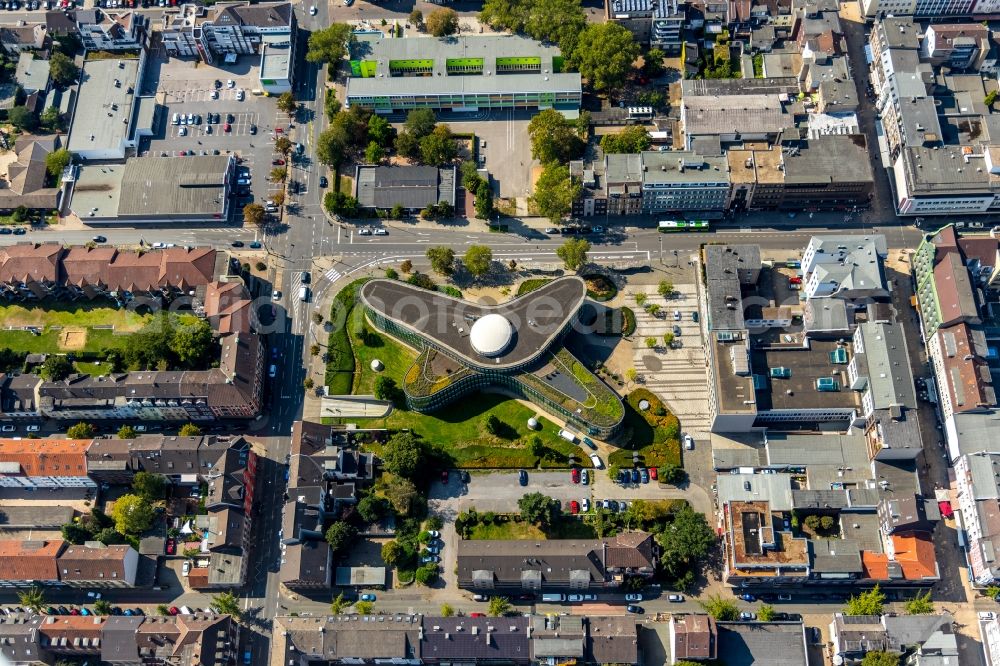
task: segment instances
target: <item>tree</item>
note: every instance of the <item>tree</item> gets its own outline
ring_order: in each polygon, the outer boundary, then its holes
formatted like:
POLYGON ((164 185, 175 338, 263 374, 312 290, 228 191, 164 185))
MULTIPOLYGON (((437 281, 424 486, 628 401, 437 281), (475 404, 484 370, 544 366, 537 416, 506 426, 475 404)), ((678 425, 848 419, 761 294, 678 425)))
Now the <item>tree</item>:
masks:
POLYGON ((579 0, 537 0, 529 3, 526 16, 524 30, 528 35, 537 40, 557 43, 564 54, 571 52, 587 22, 579 0))
POLYGON ((18 597, 20 605, 27 608, 35 613, 40 613, 43 608, 47 605, 43 589, 37 586, 32 586, 31 588, 18 592, 18 597))
POLYGON ((717 595, 710 595, 705 601, 699 602, 703 609, 717 621, 736 621, 739 617, 739 610, 735 602, 729 598, 724 599, 717 595))
POLYGON ((135 430, 132 426, 124 425, 119 428, 117 435, 118 439, 134 439, 137 435, 135 430))
POLYGON ((1000 96, 1000 91, 993 90, 986 94, 984 100, 984 104, 991 107, 997 100, 999 94, 1000 96))
POLYGON ((396 513, 403 515, 409 514, 420 495, 412 481, 408 479, 396 477, 390 480, 386 485, 385 494, 396 513))
POLYGON ((368 164, 378 164, 382 162, 385 157, 385 151, 379 144, 372 140, 368 145, 365 151, 365 162, 368 164))
POLYGON ((112 611, 112 604, 108 601, 104 599, 100 599, 94 602, 94 611, 96 615, 102 616, 106 616, 111 615, 112 611))
POLYGON ((432 270, 441 275, 451 275, 454 271, 454 264, 455 254, 454 250, 449 247, 443 246, 437 246, 426 249, 425 256, 430 262, 432 270))
POLYGON ((411 261, 407 259, 400 263, 400 271, 409 274, 412 270, 413 266, 411 261))
POLYGON ((383 117, 374 113, 369 119, 368 124, 368 138, 370 142, 374 142, 381 147, 385 147, 389 145, 392 139, 393 129, 387 120, 383 117))
POLYGON ((341 215, 347 217, 352 217, 357 215, 359 209, 357 200, 353 197, 340 192, 330 191, 324 197, 324 207, 332 214, 341 215))
POLYGON ((49 355, 41 366, 40 373, 43 379, 50 381, 61 381, 73 373, 75 369, 72 362, 67 356, 61 355, 49 355))
POLYGON ((774 620, 776 612, 773 606, 769 604, 763 604, 757 612, 757 619, 763 622, 770 622, 774 620))
POLYGON ((602 136, 600 143, 602 150, 606 153, 639 153, 649 148, 652 143, 651 137, 643 126, 631 126, 617 133, 610 133, 602 136))
POLYGON ((527 445, 529 453, 533 456, 537 458, 543 457, 546 451, 546 448, 543 443, 541 437, 534 433, 528 440, 527 445))
POLYGON ((233 593, 228 591, 215 594, 212 598, 209 603, 210 608, 218 614, 229 615, 236 619, 240 618, 241 612, 239 605, 239 598, 233 593))
POLYGON ((165 604, 158 604, 156 608, 157 615, 165 617, 170 616, 169 607, 165 604))
POLYGON ((673 518, 655 537, 662 550, 662 561, 666 570, 675 574, 707 558, 717 541, 715 533, 702 514, 696 512, 686 503, 682 508, 674 513, 673 518))
POLYGON ((24 205, 18 205, 11 216, 12 220, 17 223, 21 223, 25 222, 28 218, 30 210, 24 205))
POLYGON ((490 598, 488 608, 488 612, 490 616, 501 617, 506 615, 511 612, 512 607, 508 598, 501 596, 495 596, 490 598))
POLYGON ((409 15, 408 19, 410 23, 414 25, 418 30, 422 29, 424 25, 424 19, 423 14, 420 10, 414 9, 409 15))
POLYGON ((308 62, 335 63, 343 59, 346 54, 349 40, 353 40, 351 25, 340 23, 333 23, 327 28, 313 31, 309 38, 306 58, 308 62))
POLYGON ((660 313, 662 308, 659 304, 652 303, 646 305, 644 309, 653 317, 658 317, 659 313, 660 313))
POLYGON ((369 494, 360 501, 357 506, 357 511, 365 521, 370 523, 375 522, 382 518, 388 510, 388 501, 384 498, 373 494, 369 494))
POLYGON ((820 517, 820 529, 824 531, 828 531, 832 530, 835 525, 835 519, 831 516, 826 516, 820 517))
POLYGON ((658 291, 659 295, 665 298, 669 298, 674 292, 674 286, 671 281, 665 280, 661 280, 658 286, 658 291))
POLYGON ((340 592, 337 597, 332 600, 331 605, 331 613, 335 615, 341 614, 344 609, 350 604, 344 597, 343 592, 340 592))
POLYGON ((244 206, 243 211, 244 220, 247 225, 258 226, 258 227, 263 226, 265 219, 265 209, 261 204, 255 203, 250 203, 244 206))
POLYGON ((37 118, 24 106, 16 106, 8 111, 8 121, 16 128, 21 131, 29 131, 34 130, 37 126, 37 118))
POLYGON ((169 344, 170 349, 176 356, 179 363, 184 366, 192 368, 201 364, 214 342, 211 325, 208 320, 191 315, 183 315, 178 321, 169 344))
POLYGON ((667 464, 659 468, 659 480, 665 483, 677 484, 683 481, 687 478, 687 474, 681 466, 667 464))
POLYGON ((898 653, 886 651, 872 651, 865 654, 861 662, 861 666, 898 666, 900 661, 900 656, 898 653))
POLYGON ((861 592, 857 595, 850 597, 843 611, 845 615, 882 615, 885 596, 881 591, 877 584, 870 590, 861 592))
POLYGON ((276 105, 279 110, 291 115, 297 110, 298 104, 294 96, 291 92, 285 92, 279 96, 276 105))
POLYGON ((548 163, 544 168, 535 184, 535 190, 530 199, 537 209, 540 215, 548 218, 551 222, 556 223, 571 211, 573 202, 577 199, 581 191, 581 185, 571 178, 568 167, 555 163, 548 163))
POLYGON ((40 120, 42 126, 54 132, 62 130, 62 118, 59 109, 53 106, 49 106, 41 113, 40 120))
POLYGON ((395 540, 389 540, 381 547, 381 557, 384 563, 389 566, 394 566, 401 563, 404 550, 400 543, 395 540))
POLYGON ((317 141, 316 154, 320 162, 336 170, 343 161, 351 140, 341 127, 330 126, 320 134, 317 141))
POLYGON ((423 447, 411 432, 398 432, 389 439, 384 448, 382 457, 385 470, 395 475, 410 478, 414 476, 418 470, 423 451, 423 447))
POLYGON ((189 422, 189 423, 184 424, 180 427, 178 432, 179 436, 190 437, 202 436, 202 431, 199 426, 189 422))
POLYGON ((67 523, 61 527, 61 533, 64 540, 72 544, 78 545, 83 543, 92 537, 92 532, 76 523, 67 523))
POLYGON ((396 404, 402 397, 402 392, 399 388, 395 380, 380 374, 376 379, 374 386, 374 395, 376 399, 388 401, 396 404))
POLYGON ((433 585, 438 579, 439 575, 437 565, 433 563, 428 564, 420 567, 415 571, 415 581, 419 584, 425 586, 433 585))
POLYGON ((650 78, 657 78, 665 72, 663 61, 666 55, 663 51, 657 48, 652 48, 644 54, 643 59, 644 60, 643 71, 646 76, 650 78))
POLYGON ((285 193, 282 189, 270 195, 271 201, 275 206, 282 206, 285 202, 285 193))
POLYGON ((127 541, 125 537, 112 527, 108 527, 99 531, 93 535, 93 540, 101 543, 105 545, 119 545, 127 543, 127 541))
POLYGON ((374 607, 374 603, 367 601, 357 601, 353 604, 355 611, 359 614, 364 615, 368 615, 372 614, 374 607))
POLYGON ((440 165, 453 161, 457 154, 457 147, 450 128, 446 125, 437 125, 430 134, 420 139, 420 156, 423 163, 430 165, 440 165))
POLYGON ((449 8, 439 8, 430 13, 426 20, 425 24, 428 32, 435 37, 441 37, 454 34, 458 31, 459 25, 457 13, 453 10, 449 8))
POLYGON ((498 436, 504 427, 503 423, 494 413, 489 413, 484 420, 484 428, 487 433, 496 436, 498 436))
POLYGON ((276 138, 274 145, 275 152, 286 155, 292 150, 293 145, 290 139, 284 135, 276 138))
POLYGON ((674 341, 675 337, 673 332, 668 332, 663 335, 663 340, 665 347, 670 348, 674 341))
POLYGON ((336 98, 336 90, 332 88, 326 90, 326 93, 324 103, 324 109, 327 116, 328 120, 332 120, 342 108, 340 101, 336 98))
POLYGON ((490 218, 494 211, 494 206, 493 191, 488 182, 483 179, 479 179, 479 183, 475 193, 475 200, 474 204, 476 213, 476 218, 486 220, 490 218))
POLYGON ((49 73, 51 78, 56 85, 60 87, 65 87, 70 85, 77 80, 80 71, 72 59, 60 52, 55 52, 50 56, 49 63, 49 73))
POLYGON ((487 245, 471 245, 466 251, 463 260, 463 262, 468 271, 476 278, 481 277, 489 272, 492 262, 492 251, 487 245))
POLYGON ((552 524, 555 520, 559 511, 559 504, 552 498, 537 492, 524 495, 518 501, 518 505, 521 517, 528 522, 542 526, 543 528, 552 524))
POLYGON ((627 382, 631 384, 636 382, 638 378, 638 372, 636 368, 632 367, 625 370, 624 376, 627 382))
POLYGON ((591 23, 580 34, 575 48, 572 52, 570 60, 578 69, 582 77, 588 80, 593 90, 601 92, 621 88, 640 52, 639 47, 630 31, 617 22, 591 23))
POLYGON ((577 270, 587 263, 587 254, 591 247, 589 242, 585 239, 568 239, 557 250, 557 256, 562 259, 567 270, 577 270))
POLYGON ((455 614, 454 608, 450 605, 446 603, 441 605, 440 611, 441 617, 451 617, 455 614))
POLYGON ((922 594, 918 592, 915 597, 907 601, 905 605, 906 612, 911 615, 934 613, 934 607, 931 598, 931 590, 929 589, 922 594))
POLYGON ((141 471, 134 474, 132 484, 132 488, 134 492, 149 502, 154 502, 165 498, 167 484, 166 477, 160 474, 141 471))
POLYGON ((122 496, 115 501, 110 514, 115 523, 115 530, 124 535, 138 535, 149 529, 155 517, 154 507, 144 498, 135 494, 127 494, 122 496))
POLYGON ((67 429, 66 435, 68 439, 92 439, 96 434, 96 427, 90 423, 80 422, 67 429))
POLYGON ((357 534, 357 530, 349 523, 342 521, 335 521, 328 529, 325 534, 325 538, 334 554, 342 553, 348 549, 352 544, 357 534))
POLYGON ((62 148, 49 153, 46 157, 45 162, 47 171, 52 178, 59 178, 65 169, 72 162, 72 153, 64 148, 62 148))
POLYGON ((409 134, 413 135, 418 140, 430 134, 434 129, 436 125, 436 117, 433 110, 429 108, 423 107, 409 111, 404 125, 404 131, 409 134))
POLYGON ((579 137, 575 127, 560 113, 552 109, 546 109, 534 116, 529 123, 528 132, 532 148, 532 156, 544 164, 552 162, 566 163, 581 156, 585 147, 584 141, 579 137))
POLYGON ((647 295, 644 293, 639 292, 639 293, 634 294, 634 298, 637 305, 641 307, 646 303, 647 299, 647 295))
POLYGON ((275 167, 270 170, 269 179, 273 182, 283 182, 286 178, 288 173, 287 168, 283 167, 275 167))

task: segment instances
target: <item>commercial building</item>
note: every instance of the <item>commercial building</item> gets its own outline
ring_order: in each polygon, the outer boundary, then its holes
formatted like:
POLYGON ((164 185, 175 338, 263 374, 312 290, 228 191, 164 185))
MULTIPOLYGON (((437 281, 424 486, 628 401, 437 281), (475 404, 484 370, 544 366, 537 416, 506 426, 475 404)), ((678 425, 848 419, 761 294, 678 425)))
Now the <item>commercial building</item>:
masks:
POLYGON ((641 158, 643 167, 642 178, 642 210, 644 214, 652 214, 676 212, 724 211, 729 197, 730 184, 728 162, 724 156, 705 156, 689 151, 643 152, 641 158))
POLYGON ((998 484, 997 471, 1000 467, 1000 454, 989 452, 962 454, 955 462, 955 486, 960 512, 960 517, 966 540, 966 551, 972 579, 977 585, 988 586, 1000 582, 1000 563, 997 558, 1000 551, 1000 526, 997 521, 1000 498, 1000 484, 998 484))
POLYGON ((713 88, 705 89, 693 84, 701 82, 684 80, 682 86, 681 123, 683 127, 686 148, 691 149, 699 139, 716 138, 723 143, 745 142, 749 141, 774 143, 781 133, 794 127, 794 116, 788 111, 778 95, 756 92, 754 88, 746 87, 731 91, 717 91, 713 88))
POLYGON ((807 298, 835 298, 866 303, 872 300, 889 298, 883 263, 888 253, 885 237, 881 235, 863 236, 831 235, 827 236, 813 236, 803 252, 801 263, 803 278, 803 291, 807 298))
POLYGON ((136 101, 136 88, 143 77, 147 53, 141 50, 138 58, 124 55, 119 59, 86 60, 81 71, 67 144, 67 148, 81 160, 124 160, 128 151, 135 151, 142 135, 152 135, 153 118, 141 116, 138 112, 140 106, 136 101))
POLYGON ((457 175, 456 167, 412 166, 381 166, 357 165, 355 172, 355 197, 362 208, 370 209, 389 210, 398 205, 409 211, 419 211, 429 206, 445 203, 454 208, 456 201, 457 175))
POLYGON ((914 665, 944 663, 959 659, 959 651, 954 617, 948 613, 924 615, 896 615, 852 616, 837 612, 829 627, 833 656, 840 663, 850 665, 860 664, 867 652, 883 651, 904 655, 906 662, 914 665))
POLYGON ((75 11, 73 17, 76 22, 76 28, 84 47, 90 51, 117 51, 142 49, 148 45, 149 35, 149 19, 138 11, 105 12, 96 8, 92 11, 75 11))
POLYGON ((502 108, 555 109, 573 116, 579 111, 581 100, 580 74, 563 72, 563 58, 558 49, 520 36, 462 36, 443 38, 416 38, 388 39, 379 34, 358 34, 350 55, 352 75, 347 84, 346 105, 370 108, 379 113, 390 113, 422 107, 444 110, 468 111, 502 108))
POLYGON ((650 44, 650 48, 658 48, 668 55, 676 55, 680 53, 683 42, 683 32, 686 14, 686 3, 673 0, 662 2, 655 0, 605 0, 606 19, 620 24, 632 32, 638 42, 650 44))
POLYGON ((228 219, 230 208, 230 189, 236 178, 234 156, 158 157, 131 157, 123 164, 83 165, 79 170, 73 190, 71 205, 75 214, 88 224, 115 223, 155 224, 177 222, 216 222, 228 219))
POLYGON ((497 385, 531 401, 591 435, 607 439, 619 431, 625 414, 620 400, 601 380, 587 371, 560 342, 577 320, 587 292, 583 279, 564 276, 531 293, 496 306, 482 306, 392 280, 373 280, 363 285, 358 296, 372 325, 422 350, 415 364, 425 369, 420 373, 408 373, 403 388, 410 408, 429 412, 483 387, 497 385), (543 303, 559 305, 539 307, 543 303))

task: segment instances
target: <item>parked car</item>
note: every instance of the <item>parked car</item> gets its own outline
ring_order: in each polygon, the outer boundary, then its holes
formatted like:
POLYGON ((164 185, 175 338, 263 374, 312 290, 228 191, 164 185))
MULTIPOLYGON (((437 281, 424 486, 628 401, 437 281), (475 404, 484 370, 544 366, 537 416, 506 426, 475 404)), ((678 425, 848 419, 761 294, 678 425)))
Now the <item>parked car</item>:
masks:
POLYGON ((657 480, 658 478, 658 471, 656 467, 650 467, 649 470, 649 474, 651 479, 653 480, 657 480))
POLYGON ((792 599, 792 595, 788 593, 781 593, 777 595, 777 600, 783 602, 790 602, 792 599))
POLYGON ((571 469, 571 479, 572 483, 576 484, 580 483, 580 470, 575 467, 571 469))
POLYGON ((583 484, 589 484, 589 474, 588 470, 584 469, 580 471, 580 482, 583 484))
POLYGON ((596 444, 588 437, 584 436, 582 439, 583 443, 591 449, 595 451, 597 450, 596 444))
POLYGON ((739 616, 741 621, 751 621, 756 619, 755 613, 748 611, 742 611, 739 616))
POLYGON ((175 616, 180 614, 180 612, 179 608, 175 606, 171 606, 168 610, 168 612, 171 616, 175 616))
POLYGON ((97 235, 92 238, 93 241, 97 243, 103 243, 107 242, 107 238, 106 237, 101 235, 97 235))
POLYGON ((635 605, 630 604, 626 606, 626 612, 634 614, 644 614, 645 612, 643 607, 635 605))
POLYGON ((176 540, 173 538, 168 538, 166 541, 166 546, 165 551, 167 555, 174 555, 176 552, 176 540))
POLYGON ((191 568, 191 563, 189 560, 185 560, 182 565, 182 576, 189 576, 191 568))
POLYGON ((585 513, 590 512, 590 502, 588 498, 583 498, 581 501, 581 511, 585 513))
POLYGON ((376 601, 376 595, 371 593, 364 593, 360 595, 360 600, 363 601, 372 602, 376 601))
POLYGON ((679 603, 684 601, 683 595, 679 594, 670 594, 667 598, 668 602, 679 603))
POLYGON ((629 593, 625 595, 625 602, 639 602, 643 601, 643 595, 639 593, 629 593))
POLYGON ((595 469, 603 469, 604 464, 600 457, 596 453, 592 453, 590 456, 592 462, 595 469))
POLYGON ((649 476, 648 472, 645 468, 641 468, 640 470, 641 482, 644 484, 648 484, 649 480, 649 476))
POLYGON ((576 515, 580 512, 580 504, 575 500, 570 501, 570 510, 571 514, 576 515))
POLYGON ((632 483, 637 484, 640 482, 640 471, 636 468, 630 469, 630 479, 632 483))
POLYGON ((476 601, 480 602, 484 602, 489 600, 489 596, 488 595, 480 594, 477 594, 473 595, 473 600, 476 601))
POLYGON ((31 425, 27 425, 26 430, 28 432, 39 432, 40 430, 40 426, 36 424, 29 424, 31 425))
POLYGON ((325 176, 321 176, 319 179, 319 187, 324 188, 328 187, 328 180, 325 176))
POLYGON ((755 596, 751 594, 747 593, 739 594, 738 598, 744 601, 749 602, 754 602, 757 600, 755 596))
POLYGON ((519 484, 522 486, 526 486, 528 482, 528 473, 524 470, 519 470, 519 484))
POLYGON ((684 448, 687 450, 694 450, 694 441, 690 434, 684 433, 684 448))

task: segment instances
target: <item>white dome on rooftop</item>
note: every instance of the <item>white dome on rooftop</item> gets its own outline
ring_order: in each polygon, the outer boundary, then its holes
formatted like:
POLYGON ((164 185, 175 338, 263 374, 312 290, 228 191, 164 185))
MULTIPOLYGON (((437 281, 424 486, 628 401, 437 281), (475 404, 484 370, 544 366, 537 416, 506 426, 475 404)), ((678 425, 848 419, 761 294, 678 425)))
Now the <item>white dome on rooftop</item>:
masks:
POLYGON ((514 334, 513 326, 506 318, 499 314, 489 314, 477 320, 473 325, 470 332, 470 341, 474 350, 481 355, 489 357, 500 356, 510 344, 514 334))

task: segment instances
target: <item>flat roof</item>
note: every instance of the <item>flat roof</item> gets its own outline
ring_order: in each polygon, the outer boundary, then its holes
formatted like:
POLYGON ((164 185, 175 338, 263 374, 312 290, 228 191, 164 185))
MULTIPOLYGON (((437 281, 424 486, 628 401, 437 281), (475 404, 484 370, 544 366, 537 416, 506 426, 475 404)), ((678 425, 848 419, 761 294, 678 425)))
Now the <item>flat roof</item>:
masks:
POLYGON ((140 59, 124 58, 86 61, 81 71, 77 97, 76 110, 70 130, 67 149, 72 152, 85 154, 92 151, 123 151, 133 118, 132 113, 140 59))
POLYGON ((447 76, 433 77, 418 77, 348 78, 346 98, 379 96, 388 97, 406 97, 416 95, 440 95, 506 93, 514 94, 551 93, 567 92, 579 95, 581 91, 581 77, 579 73, 563 73, 547 74, 526 73, 524 74, 447 76))
POLYGON ((714 363, 719 412, 725 414, 755 414, 757 410, 752 374, 737 374, 735 363, 747 365, 748 345, 748 335, 745 330, 739 333, 736 340, 729 334, 726 340, 719 340, 719 332, 712 332, 710 342, 713 346, 712 358, 714 363))
POLYGON ((123 165, 85 165, 81 167, 73 194, 72 209, 84 222, 89 218, 190 218, 194 217, 209 218, 221 214, 225 207, 226 181, 231 156, 193 156, 168 158, 154 157, 132 157, 123 165))
POLYGON ((440 61, 434 66, 444 68, 446 59, 483 58, 486 66, 493 67, 491 59, 506 58, 542 57, 544 62, 560 55, 560 49, 553 45, 546 45, 530 38, 517 35, 479 35, 438 37, 411 37, 390 39, 376 35, 371 39, 358 40, 351 46, 351 58, 358 60, 377 60, 380 72, 388 74, 389 61, 408 60, 429 60, 440 61))
POLYGON ((755 374, 765 379, 765 386, 756 392, 759 411, 818 409, 844 409, 857 408, 860 404, 859 394, 851 389, 847 374, 847 365, 833 364, 830 360, 830 352, 841 348, 835 340, 813 340, 809 344, 809 348, 757 348, 752 351, 751 365, 755 374), (839 391, 819 391, 816 387, 819 378, 831 378, 837 381, 839 391), (770 370, 775 368, 788 368, 791 372, 787 378, 770 378, 770 370))
POLYGON ((471 366, 484 369, 506 369, 522 366, 537 359, 546 352, 555 338, 565 329, 565 325, 576 315, 586 296, 586 284, 580 277, 566 276, 552 281, 534 291, 499 305, 490 306, 476 304, 393 280, 378 279, 367 282, 361 289, 359 296, 366 305, 399 325, 424 338, 431 339, 471 366), (493 313, 503 316, 514 328, 514 339, 503 354, 488 358, 477 353, 471 344, 470 331, 480 318, 493 313))
POLYGON ((642 177, 643 184, 702 183, 711 182, 729 184, 728 161, 725 155, 713 156, 700 155, 692 151, 672 151, 668 152, 648 151, 642 153, 641 158, 644 169, 642 177))
POLYGON ((270 43, 265 41, 262 45, 262 51, 261 66, 258 79, 265 80, 291 78, 290 64, 292 59, 292 47, 286 43, 270 43))

